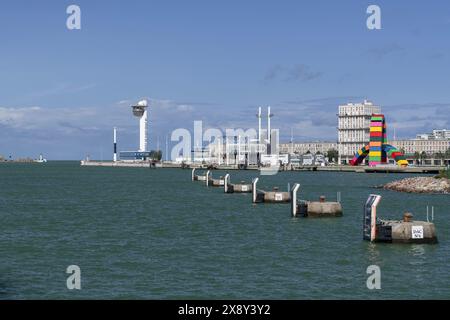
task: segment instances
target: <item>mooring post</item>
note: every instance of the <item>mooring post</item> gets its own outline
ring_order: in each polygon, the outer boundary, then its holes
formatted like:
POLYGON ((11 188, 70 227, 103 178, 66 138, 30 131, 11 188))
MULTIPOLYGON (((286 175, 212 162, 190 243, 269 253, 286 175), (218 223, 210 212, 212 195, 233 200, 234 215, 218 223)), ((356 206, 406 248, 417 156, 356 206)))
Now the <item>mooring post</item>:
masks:
POLYGON ((434 206, 432 206, 431 209, 431 218, 433 222, 434 220, 434 206))
POLYGON ((256 189, 257 183, 259 179, 258 177, 256 178, 254 178, 252 182, 252 202, 255 203, 256 203, 257 197, 257 191, 256 189))
POLYGON ((195 175, 195 170, 197 169, 193 168, 192 171, 192 181, 194 181, 195 175))
POLYGON ((371 233, 370 240, 373 242, 376 238, 376 221, 377 211, 376 213, 377 207, 381 199, 381 196, 377 195, 372 205, 371 212, 371 233))
POLYGON ((341 193, 339 190, 337 193, 337 202, 340 203, 341 201, 341 193))
POLYGON ((291 190, 291 212, 293 217, 296 217, 297 215, 298 208, 297 207, 297 192, 300 186, 301 185, 297 183, 296 182, 291 190))
POLYGON ((206 186, 209 186, 209 181, 210 171, 209 169, 206 173, 206 186))
POLYGON ((230 175, 228 174, 226 174, 224 178, 224 192, 227 193, 228 191, 228 186, 230 175))

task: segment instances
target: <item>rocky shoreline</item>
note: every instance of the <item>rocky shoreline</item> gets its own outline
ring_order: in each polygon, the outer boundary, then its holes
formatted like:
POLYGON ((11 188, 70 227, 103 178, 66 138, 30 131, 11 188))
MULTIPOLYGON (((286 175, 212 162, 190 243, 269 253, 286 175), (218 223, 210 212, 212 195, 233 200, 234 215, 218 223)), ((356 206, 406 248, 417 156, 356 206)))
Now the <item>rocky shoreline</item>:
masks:
POLYGON ((446 178, 424 177, 414 177, 412 178, 407 178, 400 180, 394 181, 383 185, 383 189, 392 190, 401 192, 416 193, 431 193, 446 194, 450 194, 450 180, 446 178))

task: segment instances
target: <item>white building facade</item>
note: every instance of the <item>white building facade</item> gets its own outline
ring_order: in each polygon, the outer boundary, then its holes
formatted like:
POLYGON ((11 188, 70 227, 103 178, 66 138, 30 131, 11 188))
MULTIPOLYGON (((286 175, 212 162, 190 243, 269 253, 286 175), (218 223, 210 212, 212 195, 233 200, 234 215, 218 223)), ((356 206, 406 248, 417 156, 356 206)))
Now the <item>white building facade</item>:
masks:
POLYGON ((425 152, 429 157, 438 153, 446 153, 450 148, 450 138, 448 139, 420 139, 398 140, 393 140, 389 142, 398 149, 405 153, 405 155, 409 157, 417 152, 420 153, 425 152))
POLYGON ((284 143, 280 144, 280 153, 285 154, 293 154, 295 153, 301 155, 308 154, 306 153, 318 154, 318 153, 326 155, 327 152, 332 149, 338 150, 338 146, 337 142, 304 142, 300 143, 284 143))
POLYGON ((427 140, 441 140, 450 139, 450 130, 446 129, 435 129, 430 133, 418 134, 416 137, 416 139, 427 140))
POLYGON ((338 141, 339 163, 348 163, 354 157, 355 153, 369 142, 370 138, 370 121, 373 113, 377 114, 381 112, 381 107, 374 105, 371 101, 365 100, 361 103, 349 103, 345 105, 340 105, 338 108, 338 141))

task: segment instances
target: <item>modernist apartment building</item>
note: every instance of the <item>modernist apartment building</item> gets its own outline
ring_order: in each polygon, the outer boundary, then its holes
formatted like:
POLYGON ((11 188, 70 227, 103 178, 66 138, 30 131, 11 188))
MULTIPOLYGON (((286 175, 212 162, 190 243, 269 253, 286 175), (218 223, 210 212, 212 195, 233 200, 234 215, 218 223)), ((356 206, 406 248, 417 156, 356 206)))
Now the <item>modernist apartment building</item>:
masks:
POLYGON ((374 105, 371 101, 365 100, 361 103, 349 103, 345 105, 340 105, 338 108, 338 141, 339 163, 349 163, 357 151, 368 143, 370 130, 370 120, 373 113, 381 113, 381 107, 374 105))
POLYGON ((288 154, 296 153, 301 155, 305 154, 309 152, 313 154, 321 153, 325 155, 330 149, 334 149, 338 150, 338 146, 337 142, 303 142, 301 143, 281 143, 279 149, 281 154, 285 154, 290 153, 288 154))
MULTIPOLYGON (((350 103, 338 106, 338 142, 316 142, 284 143, 280 144, 280 153, 295 153, 303 155, 309 152, 313 154, 321 153, 325 155, 329 149, 336 149, 339 153, 339 163, 346 164, 351 160, 359 149, 368 144, 370 131, 370 121, 373 113, 381 113, 381 107, 375 105, 369 101, 365 100, 361 103, 350 103)), ((405 153, 405 155, 411 164, 414 160, 414 154, 425 152, 432 163, 436 153, 446 153, 450 148, 450 130, 446 129, 440 129, 424 134, 418 134, 415 139, 400 139, 387 141, 387 142, 405 153)), ((450 159, 443 161, 436 159, 437 162, 449 163, 450 159)))
POLYGON ((424 152, 428 155, 433 155, 437 153, 444 153, 450 149, 450 138, 448 139, 420 139, 398 140, 393 140, 389 142, 398 149, 403 151, 407 157, 411 157, 416 152, 420 153, 424 152))
POLYGON ((433 130, 432 133, 418 134, 416 137, 416 139, 427 140, 437 140, 450 139, 450 130, 444 129, 440 129, 438 130, 433 130))

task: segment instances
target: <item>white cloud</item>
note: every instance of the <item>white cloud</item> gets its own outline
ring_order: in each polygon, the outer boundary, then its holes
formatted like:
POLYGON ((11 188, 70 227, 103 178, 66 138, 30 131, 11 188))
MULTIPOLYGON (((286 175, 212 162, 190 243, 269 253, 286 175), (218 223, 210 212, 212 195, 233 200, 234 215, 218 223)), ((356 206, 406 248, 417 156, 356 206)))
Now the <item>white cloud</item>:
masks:
POLYGON ((177 111, 184 111, 189 112, 193 111, 193 106, 184 104, 183 104, 177 106, 177 111))
MULTIPOLYGON (((0 145, 2 153, 23 149, 26 155, 31 149, 34 153, 53 148, 51 152, 61 158, 68 157, 75 158, 84 152, 108 146, 113 125, 119 128, 121 148, 134 148, 138 134, 138 122, 129 109, 130 101, 138 101, 138 98, 123 100, 119 103, 113 104, 114 111, 106 106, 63 108, 50 108, 42 106, 10 107, 0 106, 0 120, 1 136, 0 145), (71 156, 64 156, 65 152, 72 154, 71 156)), ((214 104, 187 102, 182 103, 169 99, 149 99, 150 103, 149 133, 151 143, 155 143, 157 138, 168 134, 176 128, 184 128, 193 131, 193 120, 203 120, 203 128, 219 128, 223 130, 230 128, 257 129, 256 106, 237 106, 229 108, 214 104)), ((292 127, 295 141, 322 140, 335 141, 337 137, 337 120, 336 116, 337 106, 342 103, 362 100, 349 97, 334 97, 305 101, 289 101, 272 104, 272 111, 275 115, 272 119, 272 128, 280 128, 280 140, 289 141, 292 127)), ((450 104, 430 104, 382 106, 388 121, 388 132, 391 138, 395 125, 397 137, 412 138, 418 133, 428 132, 435 128, 450 128, 450 104)), ((263 127, 266 127, 266 116, 263 112, 263 127)))
MULTIPOLYGON (((124 99, 115 104, 121 107, 111 111, 105 112, 105 106, 87 107, 53 107, 53 108, 37 106, 17 107, 4 107, 0 106, 0 123, 3 131, 10 129, 12 134, 23 134, 39 130, 51 134, 65 135, 84 134, 95 131, 108 130, 115 126, 126 128, 131 132, 137 130, 136 121, 127 107, 140 99, 124 99)), ((184 103, 179 103, 169 99, 148 99, 151 125, 151 130, 161 130, 188 123, 187 118, 191 118, 191 114, 195 109, 193 105, 184 103)))
POLYGON ((0 107, 0 124, 6 127, 19 130, 38 130, 42 129, 49 130, 64 127, 64 124, 71 123, 79 125, 84 125, 82 123, 95 122, 95 118, 98 114, 98 110, 89 108, 46 108, 35 106, 30 107, 0 107))

